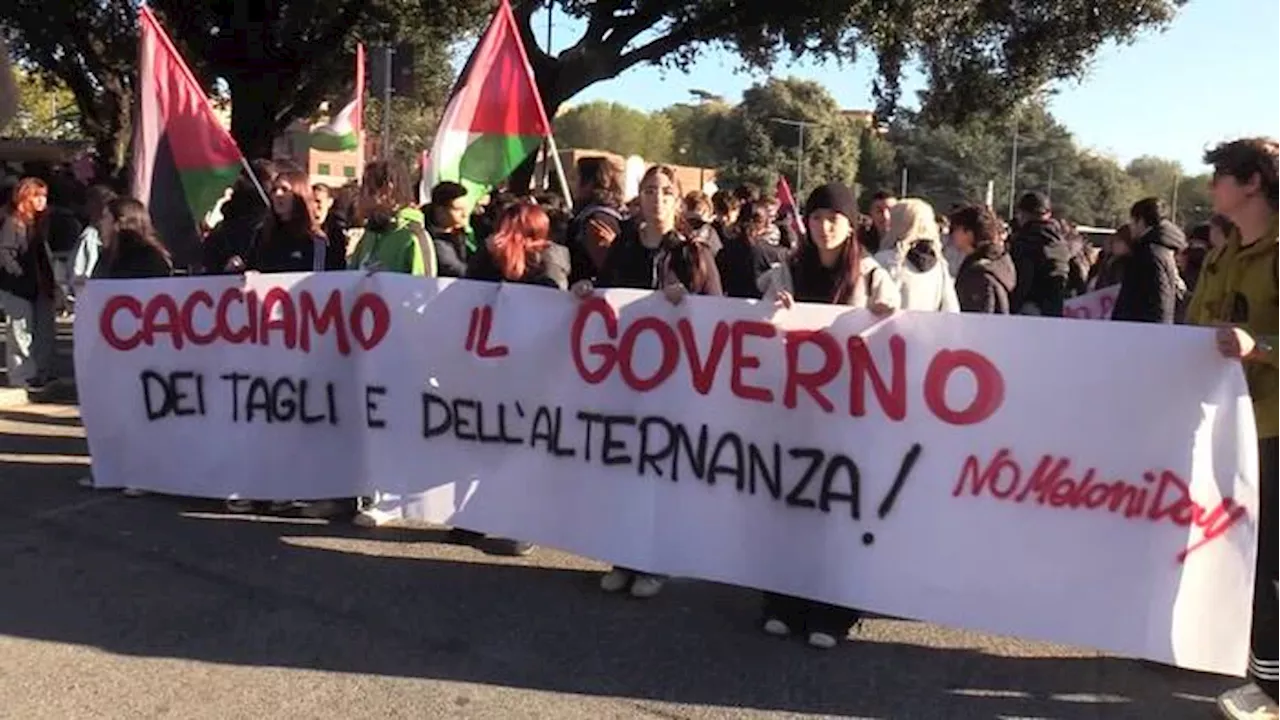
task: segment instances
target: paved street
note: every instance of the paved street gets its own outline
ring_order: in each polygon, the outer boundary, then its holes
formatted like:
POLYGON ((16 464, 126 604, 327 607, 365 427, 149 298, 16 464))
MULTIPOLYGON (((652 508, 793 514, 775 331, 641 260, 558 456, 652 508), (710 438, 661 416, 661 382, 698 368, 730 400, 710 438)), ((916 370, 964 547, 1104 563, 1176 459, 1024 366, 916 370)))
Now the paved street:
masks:
POLYGON ((544 549, 527 559, 511 560, 448 544, 438 529, 363 530, 344 525, 225 516, 216 505, 159 497, 135 499, 76 487, 89 462, 74 405, 30 405, 0 409, 0 718, 684 718, 830 716, 889 718, 1213 718, 1211 697, 1231 681, 1068 649, 901 621, 876 620, 861 629, 858 640, 826 653, 757 633, 753 592, 693 581, 675 583, 648 603, 601 595, 595 588, 599 563, 544 549))

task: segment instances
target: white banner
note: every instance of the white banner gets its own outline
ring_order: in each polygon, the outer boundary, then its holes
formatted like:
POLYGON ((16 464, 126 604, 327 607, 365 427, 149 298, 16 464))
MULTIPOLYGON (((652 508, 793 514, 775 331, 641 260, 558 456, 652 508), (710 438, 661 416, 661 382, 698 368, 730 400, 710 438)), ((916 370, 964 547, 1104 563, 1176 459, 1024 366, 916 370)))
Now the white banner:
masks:
POLYGON ((900 313, 887 319, 840 307, 799 305, 789 310, 729 298, 691 298, 674 307, 657 295, 618 290, 584 302, 550 289, 385 274, 319 274, 92 282, 77 307, 75 348, 81 403, 98 483, 191 496, 308 499, 389 493, 401 496, 410 516, 551 545, 639 569, 780 591, 893 615, 1093 647, 1214 672, 1244 674, 1256 537, 1256 444, 1252 409, 1239 365, 1220 358, 1207 329, 982 315, 900 313))
POLYGON ((1064 304, 1063 317, 1082 319, 1088 319, 1109 320, 1120 291, 1120 285, 1117 284, 1066 300, 1064 304))

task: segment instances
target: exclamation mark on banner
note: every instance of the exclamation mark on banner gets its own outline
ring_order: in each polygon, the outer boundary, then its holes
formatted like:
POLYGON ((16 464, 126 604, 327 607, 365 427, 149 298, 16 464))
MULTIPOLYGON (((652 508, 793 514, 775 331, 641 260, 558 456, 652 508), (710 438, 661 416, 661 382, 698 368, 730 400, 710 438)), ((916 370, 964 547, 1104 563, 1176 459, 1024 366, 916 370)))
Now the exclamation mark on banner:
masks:
MULTIPOLYGON (((886 518, 895 505, 897 498, 905 484, 906 480, 917 461, 922 451, 922 445, 916 442, 902 459, 898 472, 888 492, 880 502, 877 513, 878 518, 882 520, 886 518)), ((862 537, 863 544, 869 546, 873 544, 875 540, 874 534, 870 532, 865 532, 862 537)))

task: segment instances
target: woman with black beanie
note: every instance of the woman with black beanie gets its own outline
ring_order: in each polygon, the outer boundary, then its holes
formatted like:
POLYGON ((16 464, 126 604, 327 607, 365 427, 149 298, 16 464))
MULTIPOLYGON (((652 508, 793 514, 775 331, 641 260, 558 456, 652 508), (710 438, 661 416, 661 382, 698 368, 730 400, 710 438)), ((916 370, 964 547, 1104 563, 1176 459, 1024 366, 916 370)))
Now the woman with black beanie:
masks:
MULTIPOLYGON (((861 245, 855 237, 858 217, 854 196, 847 186, 839 182, 816 187, 806 202, 804 212, 807 236, 787 266, 788 272, 779 274, 771 288, 781 306, 790 307, 793 301, 830 304, 869 309, 878 316, 889 316, 900 306, 899 287, 861 245)), ((795 632, 804 633, 810 645, 824 650, 834 647, 860 619, 861 613, 853 609, 766 591, 763 604, 763 629, 770 635, 787 636, 795 632)))

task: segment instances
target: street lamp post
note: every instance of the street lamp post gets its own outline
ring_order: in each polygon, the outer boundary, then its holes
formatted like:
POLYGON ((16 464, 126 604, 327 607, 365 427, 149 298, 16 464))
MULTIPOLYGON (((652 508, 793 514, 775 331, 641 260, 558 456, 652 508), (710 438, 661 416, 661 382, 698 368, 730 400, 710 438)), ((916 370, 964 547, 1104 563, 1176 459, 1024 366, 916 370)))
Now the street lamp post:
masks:
POLYGON ((770 122, 791 126, 798 128, 799 135, 797 165, 796 184, 795 193, 800 195, 803 182, 804 148, 804 137, 806 126, 820 126, 822 123, 800 120, 795 120, 776 118, 771 118, 770 122))

